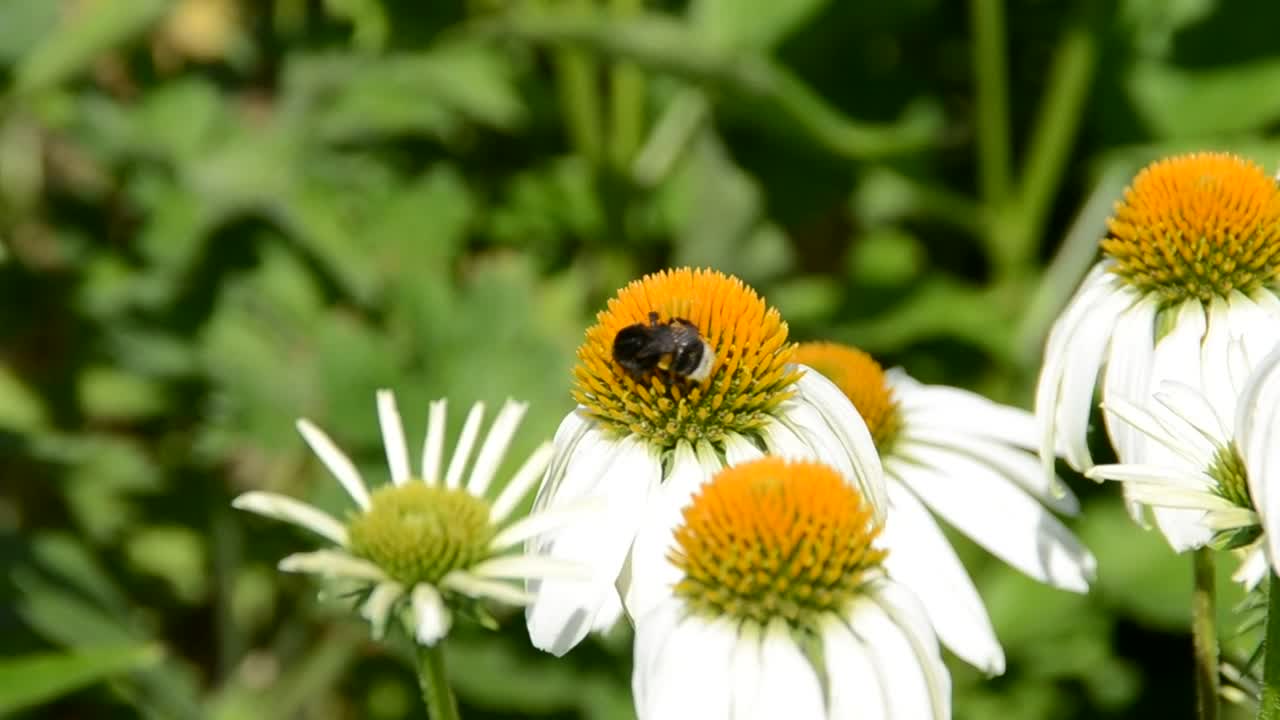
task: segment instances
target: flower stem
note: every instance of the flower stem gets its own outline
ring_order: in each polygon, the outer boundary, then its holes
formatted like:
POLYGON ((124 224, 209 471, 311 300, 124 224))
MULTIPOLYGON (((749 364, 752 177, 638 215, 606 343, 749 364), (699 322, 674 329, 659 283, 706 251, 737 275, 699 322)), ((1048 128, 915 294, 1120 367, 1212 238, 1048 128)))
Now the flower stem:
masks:
POLYGON ((1258 716, 1258 720, 1280 720, 1280 579, 1273 571, 1270 575, 1268 594, 1268 609, 1266 625, 1266 635, 1264 643, 1265 655, 1263 671, 1263 689, 1258 716))
POLYGON ((455 699, 447 682, 443 652, 443 642, 439 642, 434 646, 418 646, 417 654, 419 683, 423 698, 430 720, 459 720, 459 715, 455 699))
POLYGON ((1197 720, 1216 720, 1219 716, 1218 708, 1219 672, 1219 654, 1216 631, 1215 577, 1213 551, 1208 548, 1201 548, 1194 551, 1193 560, 1194 588, 1193 593, 1193 615, 1192 624, 1196 670, 1197 720))

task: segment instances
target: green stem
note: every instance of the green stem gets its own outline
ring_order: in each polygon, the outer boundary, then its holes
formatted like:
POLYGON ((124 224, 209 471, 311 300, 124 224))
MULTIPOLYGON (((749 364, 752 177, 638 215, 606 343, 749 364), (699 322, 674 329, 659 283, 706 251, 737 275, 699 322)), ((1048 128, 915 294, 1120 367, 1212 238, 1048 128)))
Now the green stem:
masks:
POLYGON ((980 184, 984 203, 991 207, 1005 200, 1010 184, 1010 139, 1005 49, 1005 33, 1002 0, 974 0, 971 4, 971 19, 974 35, 974 65, 977 100, 977 116, 980 184))
POLYGON ((1263 689, 1257 720, 1280 720, 1280 580, 1273 571, 1270 575, 1268 594, 1268 609, 1266 625, 1266 635, 1264 643, 1265 655, 1263 671, 1263 689))
POLYGON ((1193 553, 1193 569, 1194 579, 1192 624, 1196 670, 1197 710, 1197 720, 1216 720, 1219 716, 1218 708, 1219 672, 1219 654, 1216 630, 1216 605, 1214 561, 1211 548, 1200 548, 1193 553))
POLYGON ((460 718, 455 699, 447 681, 443 652, 443 642, 438 642, 434 647, 418 646, 417 650, 419 683, 423 698, 430 720, 456 720, 460 718))
MULTIPOLYGON (((603 137, 603 125, 601 105, 597 85, 599 76, 596 61, 590 54, 578 48, 560 47, 553 53, 553 65, 556 73, 561 105, 573 148, 595 166, 602 160, 603 137)), ((570 0, 564 14, 590 13, 591 9, 591 0, 570 0)), ((551 4, 544 1, 543 6, 551 4)))
MULTIPOLYGON (((625 174, 629 173, 631 161, 642 141, 645 97, 645 77, 640 67, 633 62, 621 61, 614 63, 610 71, 610 153, 615 168, 625 174)), ((626 17, 640 12, 643 7, 642 0, 611 0, 610 10, 618 17, 626 17)))

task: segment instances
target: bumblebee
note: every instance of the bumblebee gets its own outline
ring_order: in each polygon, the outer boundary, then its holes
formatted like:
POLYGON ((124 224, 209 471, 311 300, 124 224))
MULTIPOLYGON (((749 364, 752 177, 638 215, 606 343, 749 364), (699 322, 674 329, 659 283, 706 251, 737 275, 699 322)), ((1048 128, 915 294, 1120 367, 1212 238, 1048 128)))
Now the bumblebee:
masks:
POLYGON ((715 361, 715 350, 701 337, 695 325, 684 318, 674 318, 664 323, 659 322, 658 312, 649 312, 649 324, 639 323, 622 328, 615 337, 612 350, 614 360, 636 379, 656 370, 665 371, 671 378, 680 377, 699 383, 709 377, 715 361))

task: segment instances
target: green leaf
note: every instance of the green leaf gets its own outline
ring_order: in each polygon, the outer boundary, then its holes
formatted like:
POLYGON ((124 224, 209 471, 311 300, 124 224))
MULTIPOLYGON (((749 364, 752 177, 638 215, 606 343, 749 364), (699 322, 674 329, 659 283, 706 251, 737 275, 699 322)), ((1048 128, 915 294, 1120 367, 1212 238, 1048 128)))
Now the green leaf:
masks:
POLYGON ((0 364, 0 428, 21 432, 30 432, 43 428, 47 423, 47 412, 39 395, 30 388, 5 365, 0 364))
POLYGON ((129 645, 117 647, 108 647, 36 654, 15 658, 0 660, 0 713, 13 711, 37 705, 120 674, 148 667, 157 663, 162 657, 162 650, 156 645, 129 645))
POLYGON ((770 50, 806 22, 810 20, 826 6, 829 0, 791 0, 784 2, 767 2, 755 4, 746 12, 740 0, 701 0, 692 5, 690 12, 693 24, 713 45, 733 49, 770 50))
POLYGON ((122 45, 141 33, 161 18, 170 6, 170 0, 112 0, 108 2, 87 3, 79 5, 80 12, 68 14, 52 33, 46 36, 17 67, 15 86, 21 92, 30 92, 58 84, 83 71, 102 53, 122 45))

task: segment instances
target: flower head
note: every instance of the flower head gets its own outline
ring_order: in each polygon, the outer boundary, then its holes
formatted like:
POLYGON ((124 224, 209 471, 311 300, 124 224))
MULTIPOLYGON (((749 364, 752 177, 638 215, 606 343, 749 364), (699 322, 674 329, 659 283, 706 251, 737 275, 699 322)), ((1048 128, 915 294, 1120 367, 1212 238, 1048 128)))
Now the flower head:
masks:
MULTIPOLYGON (((1100 370, 1104 421, 1116 454, 1122 463, 1145 463, 1153 441, 1110 410, 1116 398, 1126 398, 1145 408, 1154 390, 1169 380, 1217 396, 1225 376, 1210 369, 1219 367, 1231 341, 1247 344, 1250 357, 1259 357, 1274 344, 1280 311, 1275 279, 1280 268, 1280 186, 1254 163, 1226 153, 1196 153, 1158 161, 1139 173, 1117 207, 1100 244, 1104 256, 1089 273, 1051 330, 1036 393, 1042 463, 1048 475, 1057 449, 1071 467, 1083 472, 1094 465, 1086 437, 1100 370)), ((1202 529, 1186 523, 1187 515, 1158 506, 1154 517, 1177 547, 1203 544, 1202 529)), ((1129 496, 1130 511, 1141 521, 1141 503, 1129 496)))
POLYGON ((1025 411, 1000 405, 961 389, 920 384, 900 369, 885 371, 869 354, 852 347, 825 342, 800 344, 795 360, 827 375, 847 395, 867 422, 883 463, 891 514, 882 540, 891 553, 885 562, 896 579, 916 592, 942 642, 968 662, 990 673, 1002 673, 1005 661, 983 602, 955 553, 926 507, 990 552, 1034 579, 1071 591, 1085 592, 1096 565, 1093 556, 1043 504, 1073 514, 1078 508, 1074 496, 1041 473, 1033 454, 1037 439, 1033 417, 1025 411))
POLYGON ((537 514, 511 522, 511 513, 542 475, 551 457, 550 443, 539 446, 492 501, 487 493, 527 406, 509 401, 501 408, 473 463, 471 456, 483 417, 483 404, 476 404, 470 411, 447 469, 442 467, 446 409, 445 400, 432 403, 419 476, 412 476, 401 420, 390 391, 378 391, 377 406, 392 482, 370 492, 351 460, 318 428, 306 420, 297 421, 300 433, 359 508, 344 523, 321 510, 286 496, 254 490, 234 499, 234 507, 292 523, 312 531, 333 542, 336 548, 293 554, 280 561, 280 570, 318 574, 349 581, 365 594, 360 613, 372 623, 374 636, 381 637, 390 618, 399 616, 420 644, 433 645, 448 633, 455 609, 489 620, 481 603, 488 600, 524 606, 531 598, 516 582, 550 576, 578 576, 582 569, 542 557, 511 552, 518 544, 575 520, 575 513, 537 514))
POLYGON ((866 501, 836 470, 823 464, 769 457, 724 469, 695 495, 675 533, 668 560, 680 575, 673 594, 638 618, 633 686, 639 719, 715 719, 754 717, 841 718, 856 716, 914 719, 950 717, 950 681, 930 627, 912 594, 889 578, 883 566, 885 551, 874 546, 880 527, 866 501))
POLYGON ((741 281, 710 270, 677 269, 651 274, 622 288, 587 332, 574 373, 577 408, 565 418, 554 440, 555 454, 535 506, 550 509, 585 498, 600 498, 606 513, 532 544, 537 552, 590 565, 596 575, 588 582, 552 580, 530 583, 537 596, 527 614, 533 644, 556 653, 566 652, 592 628, 612 624, 624 606, 635 618, 672 591, 674 571, 664 558, 674 528, 694 492, 721 468, 768 454, 817 459, 831 465, 867 499, 872 513, 881 521, 885 504, 881 471, 871 436, 852 404, 831 382, 793 362, 794 349, 781 316, 741 281), (632 349, 620 359, 614 344, 623 331, 632 334, 652 333, 653 345, 643 357, 632 349), (678 343, 699 357, 686 363, 676 355, 678 343))

